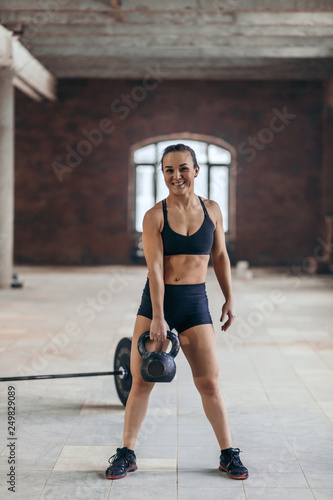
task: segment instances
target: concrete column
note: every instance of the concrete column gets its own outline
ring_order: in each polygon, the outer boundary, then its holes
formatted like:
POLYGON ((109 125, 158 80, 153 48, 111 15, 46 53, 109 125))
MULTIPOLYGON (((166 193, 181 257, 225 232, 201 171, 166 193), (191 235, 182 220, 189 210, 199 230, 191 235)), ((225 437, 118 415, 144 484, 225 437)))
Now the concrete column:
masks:
POLYGON ((13 260, 13 236, 14 214, 14 98, 13 73, 11 69, 7 68, 0 69, 0 288, 9 288, 11 283, 13 260))

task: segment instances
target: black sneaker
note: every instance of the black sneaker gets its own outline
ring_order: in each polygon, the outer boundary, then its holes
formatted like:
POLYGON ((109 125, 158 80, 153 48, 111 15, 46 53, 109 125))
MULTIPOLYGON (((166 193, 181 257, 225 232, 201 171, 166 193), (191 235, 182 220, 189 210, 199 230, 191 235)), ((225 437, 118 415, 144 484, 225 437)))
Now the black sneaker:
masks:
POLYGON ((131 472, 137 470, 136 459, 135 454, 133 450, 129 450, 126 446, 122 448, 117 448, 116 454, 112 456, 108 459, 110 465, 107 469, 105 474, 107 479, 117 479, 124 478, 127 474, 127 472, 131 472))
POLYGON ((242 463, 239 457, 240 449, 238 448, 230 448, 225 450, 221 451, 220 460, 220 464, 219 469, 226 472, 227 476, 233 479, 248 479, 248 471, 246 467, 242 463))

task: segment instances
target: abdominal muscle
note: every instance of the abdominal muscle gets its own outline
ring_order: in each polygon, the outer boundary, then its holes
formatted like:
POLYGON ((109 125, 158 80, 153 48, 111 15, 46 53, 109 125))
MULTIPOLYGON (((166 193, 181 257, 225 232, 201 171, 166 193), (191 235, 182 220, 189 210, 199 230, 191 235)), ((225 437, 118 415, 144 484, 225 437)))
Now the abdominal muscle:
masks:
POLYGON ((209 255, 172 255, 164 257, 164 280, 165 284, 193 284, 204 283, 206 280, 207 269, 209 260, 209 255))

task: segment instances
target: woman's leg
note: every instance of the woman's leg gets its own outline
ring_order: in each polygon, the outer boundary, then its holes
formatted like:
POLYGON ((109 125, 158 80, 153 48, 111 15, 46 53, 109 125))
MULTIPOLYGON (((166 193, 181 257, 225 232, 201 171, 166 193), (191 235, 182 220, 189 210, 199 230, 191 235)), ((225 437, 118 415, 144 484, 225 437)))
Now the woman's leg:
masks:
POLYGON ((231 440, 230 431, 227 413, 223 398, 220 391, 218 383, 218 375, 219 369, 216 354, 216 342, 214 330, 212 324, 206 324, 192 327, 179 334, 179 338, 182 349, 191 367, 194 382, 201 396, 205 413, 213 428, 221 449, 226 449, 231 447, 231 440))
MULTIPOLYGON (((142 424, 147 412, 150 394, 155 384, 154 383, 146 382, 141 378, 140 367, 142 359, 138 351, 137 346, 138 340, 141 334, 150 329, 151 319, 138 315, 135 322, 131 352, 131 361, 132 387, 126 404, 123 437, 123 446, 133 450, 142 424)), ((166 350, 169 341, 163 342, 153 342, 149 340, 146 343, 146 348, 148 352, 160 350, 166 350)))

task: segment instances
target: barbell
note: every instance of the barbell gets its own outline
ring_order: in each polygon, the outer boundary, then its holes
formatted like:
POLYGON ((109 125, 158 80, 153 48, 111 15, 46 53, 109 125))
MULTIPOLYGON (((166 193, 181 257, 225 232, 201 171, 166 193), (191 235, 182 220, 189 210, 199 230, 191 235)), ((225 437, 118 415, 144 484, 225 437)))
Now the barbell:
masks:
POLYGON ((115 375, 115 384, 118 397, 125 407, 132 384, 132 377, 130 369, 130 356, 132 340, 133 339, 125 337, 120 340, 116 347, 114 359, 114 371, 95 372, 87 373, 62 374, 40 375, 21 376, 11 377, 0 377, 0 382, 6 382, 26 380, 54 379, 61 378, 87 377, 96 376, 115 375))
MULTIPOLYGON (((0 382, 8 382, 26 380, 52 379, 99 376, 114 376, 116 391, 121 402, 125 407, 132 385, 132 375, 130 369, 130 358, 132 339, 124 336, 118 343, 115 351, 114 362, 114 371, 66 374, 34 375, 7 377, 0 377, 0 382)), ((176 371, 176 367, 174 359, 178 352, 180 346, 178 338, 175 334, 169 331, 167 333, 167 337, 172 343, 172 347, 170 353, 157 351, 148 353, 145 346, 151 332, 147 331, 140 336, 138 343, 138 350, 143 359, 141 365, 141 374, 144 380, 151 382, 170 382, 174 378, 176 371)))

